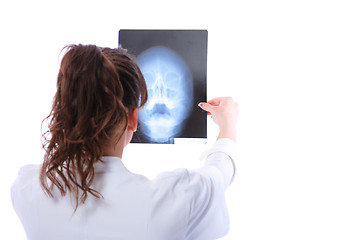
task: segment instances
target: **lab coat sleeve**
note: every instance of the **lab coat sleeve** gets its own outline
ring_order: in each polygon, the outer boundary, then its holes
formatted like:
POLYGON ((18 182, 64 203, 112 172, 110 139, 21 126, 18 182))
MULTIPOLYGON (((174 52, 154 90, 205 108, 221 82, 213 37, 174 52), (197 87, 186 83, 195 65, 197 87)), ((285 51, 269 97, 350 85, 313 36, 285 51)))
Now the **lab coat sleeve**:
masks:
POLYGON ((215 143, 213 147, 204 153, 203 156, 206 160, 204 167, 199 169, 187 172, 187 186, 185 192, 189 199, 189 216, 188 229, 186 235, 186 239, 208 240, 213 239, 217 239, 227 234, 229 227, 229 218, 225 200, 225 191, 234 178, 235 170, 234 159, 235 145, 230 139, 220 139, 215 143))

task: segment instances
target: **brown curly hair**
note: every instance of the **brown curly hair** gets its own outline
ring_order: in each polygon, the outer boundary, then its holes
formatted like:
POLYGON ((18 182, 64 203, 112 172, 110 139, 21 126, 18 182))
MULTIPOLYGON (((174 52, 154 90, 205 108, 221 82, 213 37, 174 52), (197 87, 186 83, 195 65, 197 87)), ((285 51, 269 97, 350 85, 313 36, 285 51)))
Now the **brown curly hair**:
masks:
POLYGON ((45 151, 44 159, 40 172, 40 183, 47 196, 53 197, 54 185, 58 188, 62 196, 69 192, 74 194, 76 201, 75 212, 79 204, 84 203, 89 194, 98 198, 102 197, 100 193, 91 187, 94 177, 94 164, 101 160, 104 146, 114 139, 120 139, 127 127, 129 111, 143 106, 147 99, 147 90, 144 78, 132 55, 120 47, 116 49, 98 47, 94 45, 70 45, 64 48, 66 52, 62 59, 57 79, 57 89, 50 114, 43 120, 48 122, 48 129, 43 135, 43 147, 45 151))

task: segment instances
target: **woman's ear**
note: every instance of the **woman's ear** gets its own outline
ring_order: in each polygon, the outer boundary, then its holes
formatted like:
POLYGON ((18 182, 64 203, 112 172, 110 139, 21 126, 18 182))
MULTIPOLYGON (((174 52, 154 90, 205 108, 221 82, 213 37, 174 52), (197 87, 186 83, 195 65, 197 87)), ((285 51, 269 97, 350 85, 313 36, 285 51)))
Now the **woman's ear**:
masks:
POLYGON ((138 109, 139 108, 136 108, 131 110, 128 117, 129 117, 128 120, 128 130, 133 131, 131 132, 136 132, 137 128, 138 109))

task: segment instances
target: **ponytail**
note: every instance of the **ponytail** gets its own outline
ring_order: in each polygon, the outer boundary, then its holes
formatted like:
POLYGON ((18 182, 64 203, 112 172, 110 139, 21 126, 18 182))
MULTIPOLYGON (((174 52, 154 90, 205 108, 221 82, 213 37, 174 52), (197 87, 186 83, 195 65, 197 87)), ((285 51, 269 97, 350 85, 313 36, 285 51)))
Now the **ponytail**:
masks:
POLYGON ((50 197, 54 197, 53 192, 55 185, 63 197, 68 192, 75 195, 76 203, 75 212, 79 204, 84 204, 89 194, 101 199, 101 194, 91 187, 94 179, 94 164, 101 160, 104 145, 108 143, 114 136, 120 138, 126 129, 128 122, 128 110, 144 106, 147 99, 147 91, 145 81, 133 57, 123 49, 100 48, 94 45, 71 45, 65 47, 66 53, 62 59, 57 81, 57 89, 50 114, 45 119, 48 123, 48 130, 43 135, 43 147, 45 151, 44 160, 40 172, 40 183, 45 193, 50 197))

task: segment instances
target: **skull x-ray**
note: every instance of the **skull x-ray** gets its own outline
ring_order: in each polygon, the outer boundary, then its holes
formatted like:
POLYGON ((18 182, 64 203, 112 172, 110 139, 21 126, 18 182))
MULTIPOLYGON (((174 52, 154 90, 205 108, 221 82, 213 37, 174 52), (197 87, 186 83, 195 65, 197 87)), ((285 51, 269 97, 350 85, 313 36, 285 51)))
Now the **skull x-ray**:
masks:
POLYGON ((139 121, 143 124, 142 131, 151 142, 168 142, 170 138, 175 136, 181 132, 184 126, 184 122, 189 116, 192 110, 193 94, 193 81, 192 74, 187 64, 177 53, 166 47, 160 46, 156 46, 148 49, 141 53, 137 60, 140 68, 146 80, 148 91, 148 101, 144 107, 139 112, 139 121))
POLYGON ((200 101, 206 101, 206 68, 207 46, 207 30, 119 30, 119 44, 123 47, 128 49, 132 53, 136 55, 137 62, 144 76, 147 85, 148 93, 148 100, 144 107, 139 110, 138 123, 138 130, 134 135, 132 142, 141 143, 174 143, 174 138, 206 138, 206 113, 199 109, 197 105, 200 101))

